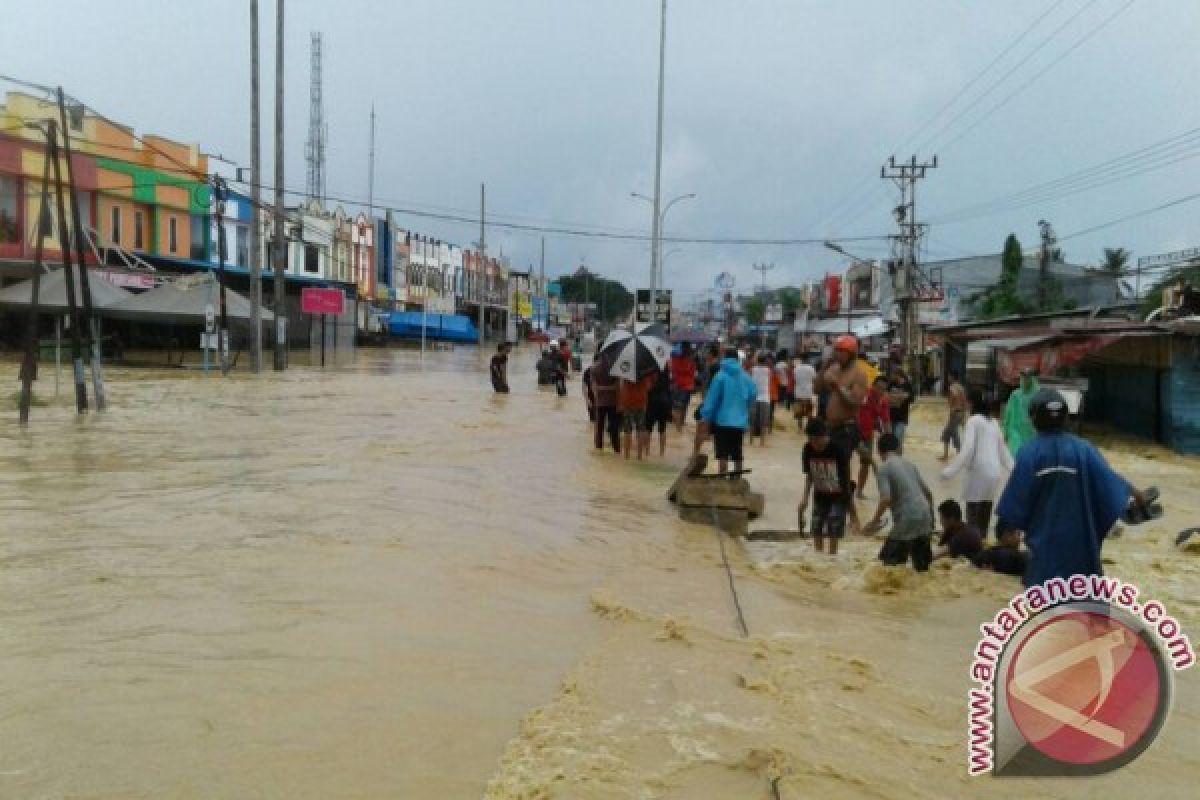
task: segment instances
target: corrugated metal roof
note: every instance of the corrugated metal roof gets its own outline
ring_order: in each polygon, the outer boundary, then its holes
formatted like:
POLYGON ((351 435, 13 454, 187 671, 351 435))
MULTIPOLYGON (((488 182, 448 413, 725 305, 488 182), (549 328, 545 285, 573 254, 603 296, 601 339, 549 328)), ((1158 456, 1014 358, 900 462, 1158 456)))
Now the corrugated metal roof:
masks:
MULTIPOLYGON (((48 312, 65 312, 68 308, 64 270, 59 268, 40 275, 38 308, 48 312)), ((92 307, 98 311, 132 297, 131 293, 114 285, 96 274, 94 270, 88 270, 92 307)), ((33 279, 31 278, 0 290, 0 306, 19 307, 29 307, 31 300, 33 279)), ((81 302, 80 276, 77 270, 72 272, 76 303, 81 302)))
MULTIPOLYGON (((219 313, 219 296, 216 278, 207 272, 181 278, 125 300, 110 307, 105 314, 116 318, 165 322, 189 323, 204 322, 206 315, 206 307, 212 305, 219 313)), ((226 287, 225 294, 227 314, 229 318, 250 320, 252 311, 251 301, 226 287)), ((274 319, 273 312, 262 308, 262 318, 265 323, 274 319)))

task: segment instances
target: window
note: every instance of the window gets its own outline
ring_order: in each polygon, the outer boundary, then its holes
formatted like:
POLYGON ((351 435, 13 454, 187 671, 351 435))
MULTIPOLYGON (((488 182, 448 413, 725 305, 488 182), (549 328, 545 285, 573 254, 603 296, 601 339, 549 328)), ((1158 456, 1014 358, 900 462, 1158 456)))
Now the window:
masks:
POLYGON ((143 212, 139 210, 134 212, 134 240, 133 247, 139 250, 144 249, 143 238, 143 212))
POLYGON ((304 245, 304 272, 314 274, 319 272, 319 251, 316 245, 304 245))
POLYGON ((237 266, 247 268, 249 265, 248 243, 249 235, 248 228, 241 226, 237 226, 235 236, 235 262, 237 266))
MULTIPOLYGON (((191 224, 190 259, 204 261, 209 259, 208 248, 205 235, 205 218, 195 214, 191 218, 191 224)), ((218 225, 222 226, 226 231, 228 227, 223 221, 218 221, 218 225)), ((228 258, 228 242, 226 242, 226 249, 225 258, 228 258)), ((222 254, 217 253, 218 257, 222 254)))
POLYGON ((78 205, 82 226, 86 231, 94 228, 95 224, 92 213, 93 193, 88 191, 76 190, 76 200, 78 205))
POLYGON ((18 183, 17 178, 6 175, 0 175, 0 244, 17 244, 20 240, 20 233, 18 229, 19 214, 18 183))
POLYGON ((168 226, 168 252, 173 254, 177 251, 178 245, 177 217, 170 216, 168 226))
POLYGON ((111 209, 110 232, 110 240, 113 245, 121 245, 121 217, 120 208, 115 206, 111 209))

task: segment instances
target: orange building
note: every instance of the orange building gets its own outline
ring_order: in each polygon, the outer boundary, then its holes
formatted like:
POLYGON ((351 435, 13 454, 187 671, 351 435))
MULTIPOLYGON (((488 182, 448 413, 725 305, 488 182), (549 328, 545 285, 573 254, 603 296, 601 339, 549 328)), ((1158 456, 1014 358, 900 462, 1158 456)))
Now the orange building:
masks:
MULTIPOLYGON (((208 162, 197 146, 181 144, 158 136, 137 137, 132 130, 87 112, 68 113, 68 129, 75 158, 72 163, 83 225, 88 242, 85 250, 88 263, 108 261, 107 250, 117 248, 135 254, 207 261, 210 249, 208 162)), ((38 220, 46 146, 44 129, 46 121, 59 119, 57 105, 23 93, 10 92, 0 110, 0 275, 24 273, 33 254, 37 231, 31 221, 38 220)), ((46 239, 46 260, 61 261, 57 240, 46 239)), ((55 209, 53 186, 48 216, 53 220, 55 209)), ((65 162, 61 174, 66 181, 65 162)))

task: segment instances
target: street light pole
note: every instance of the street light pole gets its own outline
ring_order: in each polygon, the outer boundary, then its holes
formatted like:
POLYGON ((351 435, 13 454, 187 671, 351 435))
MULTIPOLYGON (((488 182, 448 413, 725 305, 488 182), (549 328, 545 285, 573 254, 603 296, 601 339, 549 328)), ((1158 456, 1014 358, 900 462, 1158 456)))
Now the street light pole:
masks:
MULTIPOLYGON (((693 199, 698 195, 694 193, 688 193, 676 197, 669 201, 656 216, 656 227, 657 234, 652 242, 652 261, 658 266, 651 272, 661 280, 662 266, 662 256, 661 252, 662 246, 661 235, 667 213, 675 204, 683 200, 693 199)), ((657 209, 658 205, 656 200, 636 192, 631 192, 631 197, 643 200, 649 203, 657 209)), ((657 310, 655 299, 656 288, 652 281, 651 292, 651 308, 652 322, 657 310)))
POLYGON ((657 308, 658 262, 658 248, 661 231, 660 225, 661 175, 664 105, 665 39, 667 12, 667 0, 661 0, 660 42, 658 88, 655 174, 653 200, 652 239, 650 281, 650 296, 651 320, 653 321, 657 308))

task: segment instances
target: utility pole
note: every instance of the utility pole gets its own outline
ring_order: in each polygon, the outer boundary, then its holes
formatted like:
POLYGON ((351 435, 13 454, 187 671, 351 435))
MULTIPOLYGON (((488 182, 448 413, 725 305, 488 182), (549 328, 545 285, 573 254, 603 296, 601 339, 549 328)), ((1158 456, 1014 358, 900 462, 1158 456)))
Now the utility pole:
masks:
POLYGON ((32 398, 32 385, 37 377, 38 347, 38 319, 40 284, 43 264, 44 242, 47 235, 52 235, 53 231, 46 231, 45 224, 48 218, 50 161, 49 154, 49 145, 47 145, 47 156, 44 160, 40 199, 37 209, 37 219, 34 225, 36 236, 30 304, 27 320, 26 339, 26 350, 20 371, 21 386, 18 404, 20 425, 25 427, 28 423, 32 398))
POLYGON ((547 319, 545 315, 548 314, 548 294, 546 290, 545 277, 545 239, 543 235, 541 239, 540 272, 540 289, 542 300, 541 308, 542 312, 537 315, 542 324, 542 331, 547 327, 547 319))
POLYGON ((372 102, 370 118, 369 153, 368 192, 368 221, 373 219, 374 164, 375 152, 375 112, 374 105, 372 102))
POLYGON ((667 0, 661 0, 660 41, 657 110, 655 177, 654 181, 650 279, 649 296, 651 313, 650 320, 654 321, 657 311, 657 296, 659 265, 659 242, 661 234, 661 221, 660 217, 663 126, 664 108, 665 46, 665 38, 667 15, 667 0))
POLYGON ((68 319, 70 328, 74 383, 76 396, 77 413, 84 414, 88 409, 87 390, 83 362, 81 334, 81 319, 75 293, 75 278, 73 272, 73 260, 64 194, 65 183, 61 171, 61 156, 58 144, 57 123, 52 119, 47 121, 48 143, 47 157, 51 161, 56 189, 56 194, 60 249, 63 265, 66 292, 68 304, 68 319))
POLYGON ((766 279, 766 273, 775 269, 775 263, 756 263, 753 267, 753 269, 761 274, 760 289, 760 294, 765 296, 768 290, 766 279))
POLYGON ((1049 311, 1049 265, 1052 258, 1053 250, 1056 243, 1056 235, 1050 223, 1043 219, 1038 222, 1041 240, 1041 246, 1039 262, 1039 276, 1037 292, 1038 306, 1038 311, 1049 311))
POLYGON ((250 288, 252 309, 251 324, 252 328, 250 344, 252 369, 255 374, 262 370, 262 263, 263 259, 261 205, 260 99, 259 37, 258 20, 258 0, 251 0, 251 125, 251 214, 252 218, 251 241, 250 288))
POLYGON ((63 139, 63 153, 66 163, 67 187, 73 224, 72 238, 79 269, 81 297, 80 307, 82 312, 81 321, 90 340, 91 370, 97 410, 102 412, 106 406, 103 377, 99 320, 94 314, 84 252, 84 235, 73 167, 73 160, 64 94, 60 86, 56 92, 63 139))
POLYGON ((916 191, 917 181, 925 178, 927 170, 939 167, 936 154, 930 162, 918 162, 915 155, 907 162, 897 163, 893 155, 881 169, 881 179, 894 181, 901 191, 901 202, 893 211, 901 232, 891 238, 900 264, 893 272, 894 297, 901 310, 900 323, 902 345, 912 365, 910 373, 916 386, 921 386, 923 377, 919 355, 919 278, 918 255, 919 243, 927 226, 917 223, 916 204, 916 191))
POLYGON ((485 184, 481 182, 480 207, 479 271, 479 299, 478 318, 479 326, 478 337, 479 345, 482 347, 486 340, 485 325, 486 257, 485 202, 486 189, 485 184))
POLYGON ((275 272, 274 295, 275 332, 274 365, 275 372, 286 370, 287 320, 285 275, 287 268, 287 248, 284 207, 284 7, 284 0, 277 0, 276 28, 275 122, 274 189, 274 215, 275 219, 274 266, 275 272))
POLYGON ((222 374, 227 375, 230 369, 229 350, 229 333, 226 296, 225 267, 226 255, 226 235, 224 218, 227 194, 225 181, 218 175, 213 175, 211 180, 215 214, 217 225, 217 244, 219 268, 218 272, 219 312, 218 347, 222 374))
MULTIPOLYGON (((766 318, 766 311, 768 292, 766 277, 767 272, 772 271, 776 266, 772 263, 756 263, 752 268, 761 274, 760 291, 760 295, 764 312, 763 317, 759 322, 760 326, 765 326, 766 318)), ((765 344, 765 327, 760 327, 760 342, 765 344)))
MULTIPOLYGON (((378 264, 382 263, 383 255, 380 251, 378 232, 375 228, 374 209, 374 166, 375 144, 375 109, 372 101, 370 119, 368 184, 368 224, 372 229, 372 241, 375 245, 373 252, 376 263, 367 265, 367 269, 374 271, 375 277, 367 281, 368 286, 374 285, 379 275, 378 264)), ((376 285, 375 297, 368 298, 368 302, 373 302, 378 296, 378 286, 376 285)), ((325 333, 323 323, 322 330, 322 337, 323 347, 325 333)))

